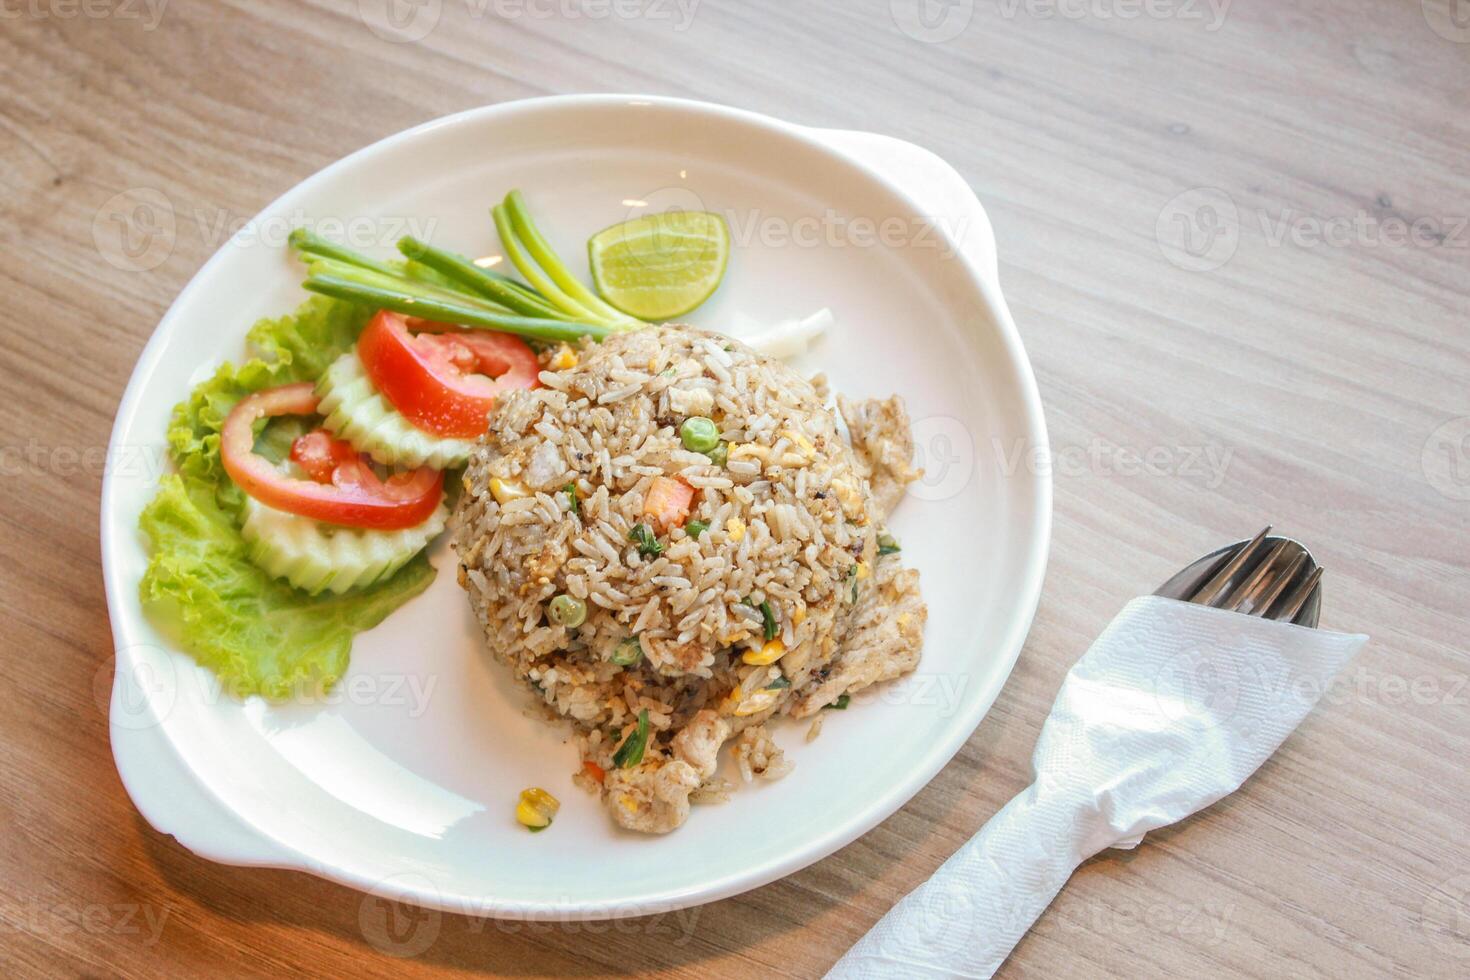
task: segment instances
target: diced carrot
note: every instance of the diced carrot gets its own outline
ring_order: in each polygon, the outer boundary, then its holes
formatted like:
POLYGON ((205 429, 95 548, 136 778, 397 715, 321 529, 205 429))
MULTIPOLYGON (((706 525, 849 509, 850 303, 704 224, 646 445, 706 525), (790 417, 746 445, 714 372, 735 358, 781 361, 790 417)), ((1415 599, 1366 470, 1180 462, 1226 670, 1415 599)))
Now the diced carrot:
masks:
POLYGON ((643 512, 646 516, 666 530, 682 523, 690 510, 693 501, 695 490, 681 479, 672 479, 660 476, 653 479, 645 501, 643 512))
POLYGON ((583 764, 583 769, 586 775, 600 784, 604 782, 606 773, 604 769, 596 763, 590 760, 586 760, 583 764))

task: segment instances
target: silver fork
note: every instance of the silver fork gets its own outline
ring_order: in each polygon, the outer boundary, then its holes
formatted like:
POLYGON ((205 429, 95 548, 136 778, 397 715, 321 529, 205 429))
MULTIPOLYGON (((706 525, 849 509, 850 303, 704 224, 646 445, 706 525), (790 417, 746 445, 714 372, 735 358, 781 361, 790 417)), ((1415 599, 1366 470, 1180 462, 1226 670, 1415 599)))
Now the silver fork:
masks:
POLYGON ((1322 570, 1305 547, 1293 539, 1271 535, 1270 525, 1252 539, 1227 546, 1201 558, 1174 576, 1156 591, 1157 595, 1315 628, 1320 616, 1322 570))

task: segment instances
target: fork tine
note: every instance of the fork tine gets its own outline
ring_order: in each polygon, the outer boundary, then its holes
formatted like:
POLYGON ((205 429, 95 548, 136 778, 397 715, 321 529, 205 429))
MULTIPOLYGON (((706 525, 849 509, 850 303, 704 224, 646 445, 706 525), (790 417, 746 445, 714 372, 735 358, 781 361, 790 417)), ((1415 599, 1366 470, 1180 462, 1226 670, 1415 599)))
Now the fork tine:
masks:
POLYGON ((1286 539, 1278 542, 1258 565, 1248 580, 1235 588, 1223 602, 1216 604, 1221 608, 1229 609, 1241 613, 1250 614, 1261 592, 1276 582, 1276 576, 1281 573, 1280 559, 1290 544, 1286 539))
POLYGON ((1297 579, 1308 558, 1307 552, 1303 549, 1297 553, 1285 571, 1277 577, 1274 583, 1252 606, 1248 612, 1265 616, 1291 583, 1297 579))
POLYGON ((1316 588, 1323 575, 1323 568, 1319 565, 1288 597, 1283 604, 1281 609, 1274 612, 1270 618, 1280 621, 1294 621, 1316 588))
POLYGON ((1272 529, 1269 524, 1229 562, 1187 601, 1211 606, 1231 579, 1259 549, 1272 529))

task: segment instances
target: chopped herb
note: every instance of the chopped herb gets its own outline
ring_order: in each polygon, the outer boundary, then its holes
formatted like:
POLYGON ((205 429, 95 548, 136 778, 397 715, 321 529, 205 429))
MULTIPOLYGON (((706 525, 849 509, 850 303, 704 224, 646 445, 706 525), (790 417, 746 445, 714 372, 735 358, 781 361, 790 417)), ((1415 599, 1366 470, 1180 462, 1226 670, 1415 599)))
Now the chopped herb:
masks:
POLYGON ((615 752, 612 763, 619 768, 633 768, 641 762, 646 749, 649 736, 649 721, 648 712, 645 708, 639 714, 636 728, 615 752))
POLYGON ((644 557, 655 558, 662 554, 663 546, 657 539, 652 530, 647 524, 639 523, 632 528, 629 534, 629 540, 635 543, 640 554, 644 557))
POLYGON ((851 699, 849 694, 845 693, 837 697, 836 701, 824 706, 825 710, 847 710, 851 699))
POLYGON ((779 690, 791 687, 791 681, 784 676, 779 676, 765 687, 765 690, 779 690))
POLYGON ((685 524, 684 530, 688 536, 697 540, 700 536, 708 530, 709 525, 705 522, 698 520, 692 520, 685 524))
POLYGON ((619 642, 610 658, 611 662, 620 666, 631 666, 636 664, 642 659, 644 655, 640 640, 637 636, 631 636, 619 642))
POLYGON ((764 641, 768 643, 775 638, 779 630, 773 610, 768 601, 764 599, 760 604, 755 603, 752 596, 747 596, 741 601, 744 605, 759 610, 762 616, 763 625, 762 629, 764 641))
POLYGON ((762 601, 758 606, 763 618, 763 638, 768 643, 775 638, 779 630, 773 611, 768 601, 762 601))
POLYGON ((901 549, 899 542, 890 534, 885 532, 878 535, 877 540, 878 549, 877 551, 878 555, 883 556, 899 553, 901 549))
POLYGON ((573 514, 580 518, 581 514, 580 501, 577 491, 576 482, 567 484, 564 490, 568 497, 570 509, 573 514))

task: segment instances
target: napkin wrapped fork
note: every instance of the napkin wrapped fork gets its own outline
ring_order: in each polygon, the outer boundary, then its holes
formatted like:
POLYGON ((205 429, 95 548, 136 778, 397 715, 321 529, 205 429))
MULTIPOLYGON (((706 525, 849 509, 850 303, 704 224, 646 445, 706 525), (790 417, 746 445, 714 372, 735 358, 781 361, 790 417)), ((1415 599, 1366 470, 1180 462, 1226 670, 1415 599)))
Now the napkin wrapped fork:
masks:
POLYGON ((1367 637, 1313 629, 1320 604, 1320 570, 1297 542, 1268 538, 1269 527, 1253 540, 1207 556, 1177 575, 1157 594, 1136 599, 1126 606, 1066 676, 1033 754, 1035 781, 1001 810, 925 883, 904 898, 834 966, 828 978, 991 977, 1083 861, 1107 848, 1135 848, 1147 832, 1184 819, 1236 790, 1304 719, 1332 679, 1366 643, 1367 637))

